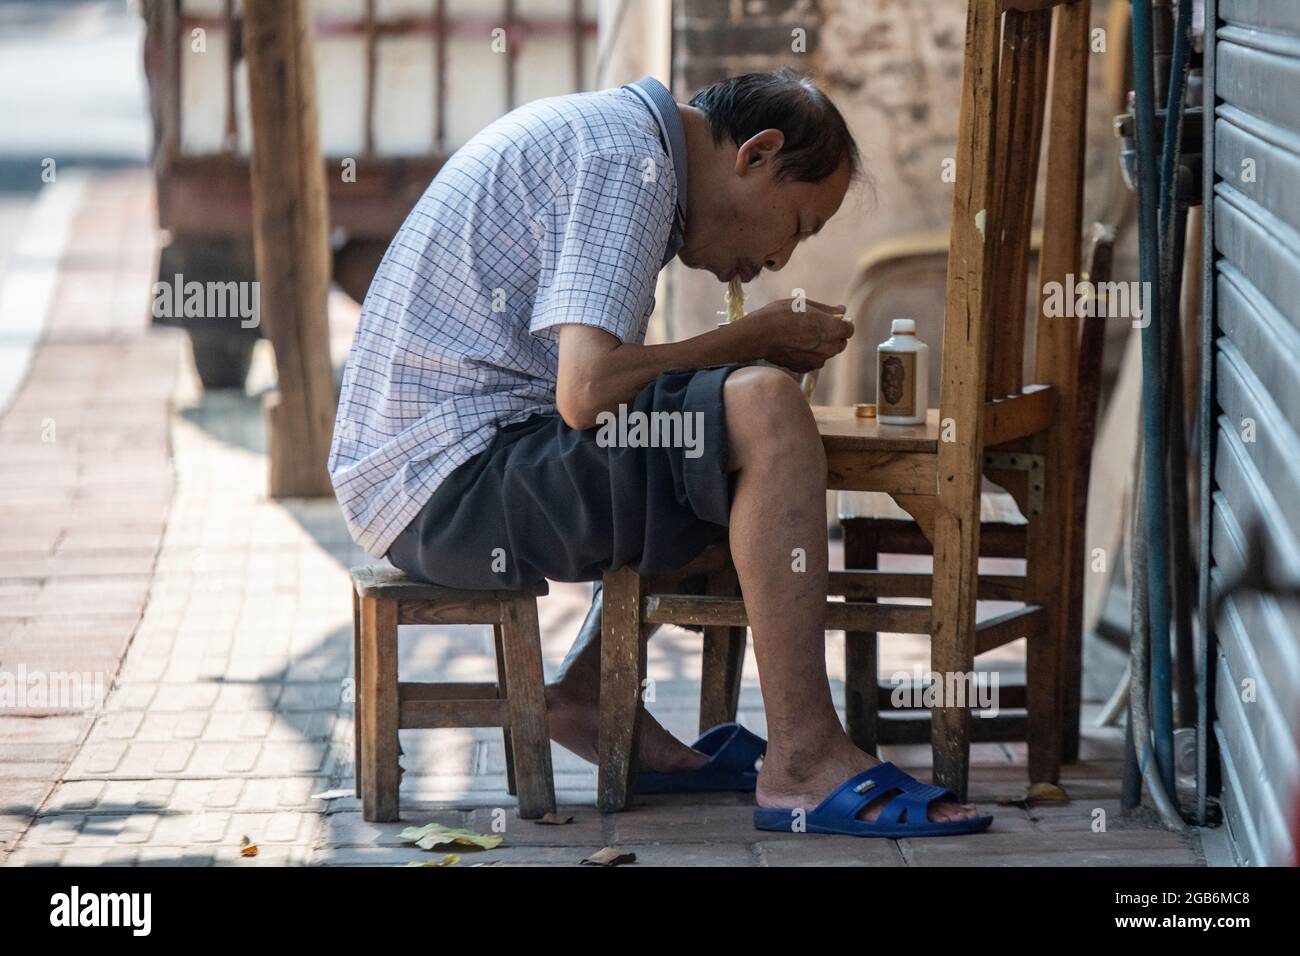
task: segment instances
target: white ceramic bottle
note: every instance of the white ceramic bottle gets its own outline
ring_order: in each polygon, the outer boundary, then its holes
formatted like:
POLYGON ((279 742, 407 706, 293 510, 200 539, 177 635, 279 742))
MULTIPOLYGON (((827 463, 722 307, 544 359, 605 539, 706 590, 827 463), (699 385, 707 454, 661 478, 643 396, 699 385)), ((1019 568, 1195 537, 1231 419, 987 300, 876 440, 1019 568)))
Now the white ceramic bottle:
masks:
POLYGON ((916 338, 915 323, 912 319, 894 319, 891 325, 891 336, 877 347, 877 416, 880 423, 895 425, 921 424, 926 420, 928 396, 928 346, 916 338))

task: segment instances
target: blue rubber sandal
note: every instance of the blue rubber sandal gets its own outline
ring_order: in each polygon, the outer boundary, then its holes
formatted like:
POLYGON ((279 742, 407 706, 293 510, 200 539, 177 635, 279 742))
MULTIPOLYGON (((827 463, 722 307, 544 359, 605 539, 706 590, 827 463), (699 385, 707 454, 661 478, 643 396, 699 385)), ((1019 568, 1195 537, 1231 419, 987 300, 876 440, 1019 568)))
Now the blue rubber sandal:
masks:
POLYGON ((634 775, 633 792, 639 794, 650 794, 725 791, 754 792, 757 780, 756 763, 766 752, 766 741, 736 723, 722 723, 710 729, 691 746, 710 757, 710 761, 694 771, 675 772, 639 771, 634 775))
POLYGON ((800 814, 793 810, 756 807, 754 811, 754 826, 761 830, 845 835, 863 837, 901 838, 959 835, 980 832, 991 824, 993 816, 984 816, 956 821, 933 822, 928 819, 928 806, 936 799, 954 796, 952 791, 936 786, 923 784, 891 763, 885 762, 850 778, 804 817, 802 830, 796 829, 800 814), (897 794, 885 802, 877 821, 858 820, 857 815, 869 804, 891 792, 897 794))

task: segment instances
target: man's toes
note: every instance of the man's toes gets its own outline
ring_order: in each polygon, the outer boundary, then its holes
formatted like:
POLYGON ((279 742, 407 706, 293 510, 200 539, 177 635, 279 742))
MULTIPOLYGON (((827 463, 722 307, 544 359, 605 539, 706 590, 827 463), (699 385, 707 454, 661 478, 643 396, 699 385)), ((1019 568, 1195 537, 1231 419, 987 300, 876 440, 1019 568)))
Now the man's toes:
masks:
POLYGON ((933 822, 951 822, 971 818, 977 815, 974 805, 956 803, 952 800, 946 800, 932 805, 930 817, 933 822))

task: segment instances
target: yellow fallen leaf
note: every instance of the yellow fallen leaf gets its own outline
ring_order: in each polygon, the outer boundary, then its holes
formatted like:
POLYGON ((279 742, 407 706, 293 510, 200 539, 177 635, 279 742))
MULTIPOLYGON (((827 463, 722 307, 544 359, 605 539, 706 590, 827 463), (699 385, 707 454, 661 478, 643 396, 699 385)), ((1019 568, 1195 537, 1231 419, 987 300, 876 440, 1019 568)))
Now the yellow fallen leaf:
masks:
POLYGON ((406 864, 407 867, 445 867, 454 865, 459 862, 459 856, 455 854, 448 854, 439 861, 431 862, 421 862, 413 861, 406 864))
POLYGON ((1064 805, 1071 802, 1067 792, 1060 786, 1049 783, 1035 783, 1028 788, 1027 800, 1031 805, 1042 804, 1064 805))
POLYGON ((400 839, 414 843, 422 849, 431 850, 437 847, 447 845, 458 845, 482 849, 492 849, 501 844, 503 838, 499 835, 483 835, 467 829, 450 828, 437 823, 430 823, 420 827, 407 827, 400 832, 400 839))

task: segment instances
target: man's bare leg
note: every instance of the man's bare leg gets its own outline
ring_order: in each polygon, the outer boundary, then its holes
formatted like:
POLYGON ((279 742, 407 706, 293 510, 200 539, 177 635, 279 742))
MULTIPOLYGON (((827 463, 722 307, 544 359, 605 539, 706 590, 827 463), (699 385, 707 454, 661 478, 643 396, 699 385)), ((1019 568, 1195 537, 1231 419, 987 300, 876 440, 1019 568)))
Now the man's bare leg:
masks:
MULTIPOLYGON (((724 385, 730 469, 739 471, 731 504, 730 545, 751 625, 768 726, 768 748, 759 777, 756 798, 760 807, 812 809, 848 778, 880 762, 852 744, 841 725, 833 703, 826 666, 824 626, 828 555, 825 509, 826 467, 824 451, 811 410, 796 382, 775 368, 751 367, 732 372, 724 385)), ((975 807, 950 800, 931 804, 929 817, 936 822, 976 816, 975 807)), ((884 800, 870 805, 860 814, 865 820, 878 817, 884 800)))
MULTIPOLYGON (((546 687, 549 733, 555 742, 592 763, 597 762, 598 719, 597 715, 600 681, 600 604, 598 599, 593 603, 572 647, 562 664, 556 681, 546 687)), ((639 726, 637 749, 639 767, 662 772, 688 771, 706 763, 708 758, 673 736, 640 704, 643 711, 639 726)), ((655 628, 647 628, 642 639, 647 641, 655 628)))

